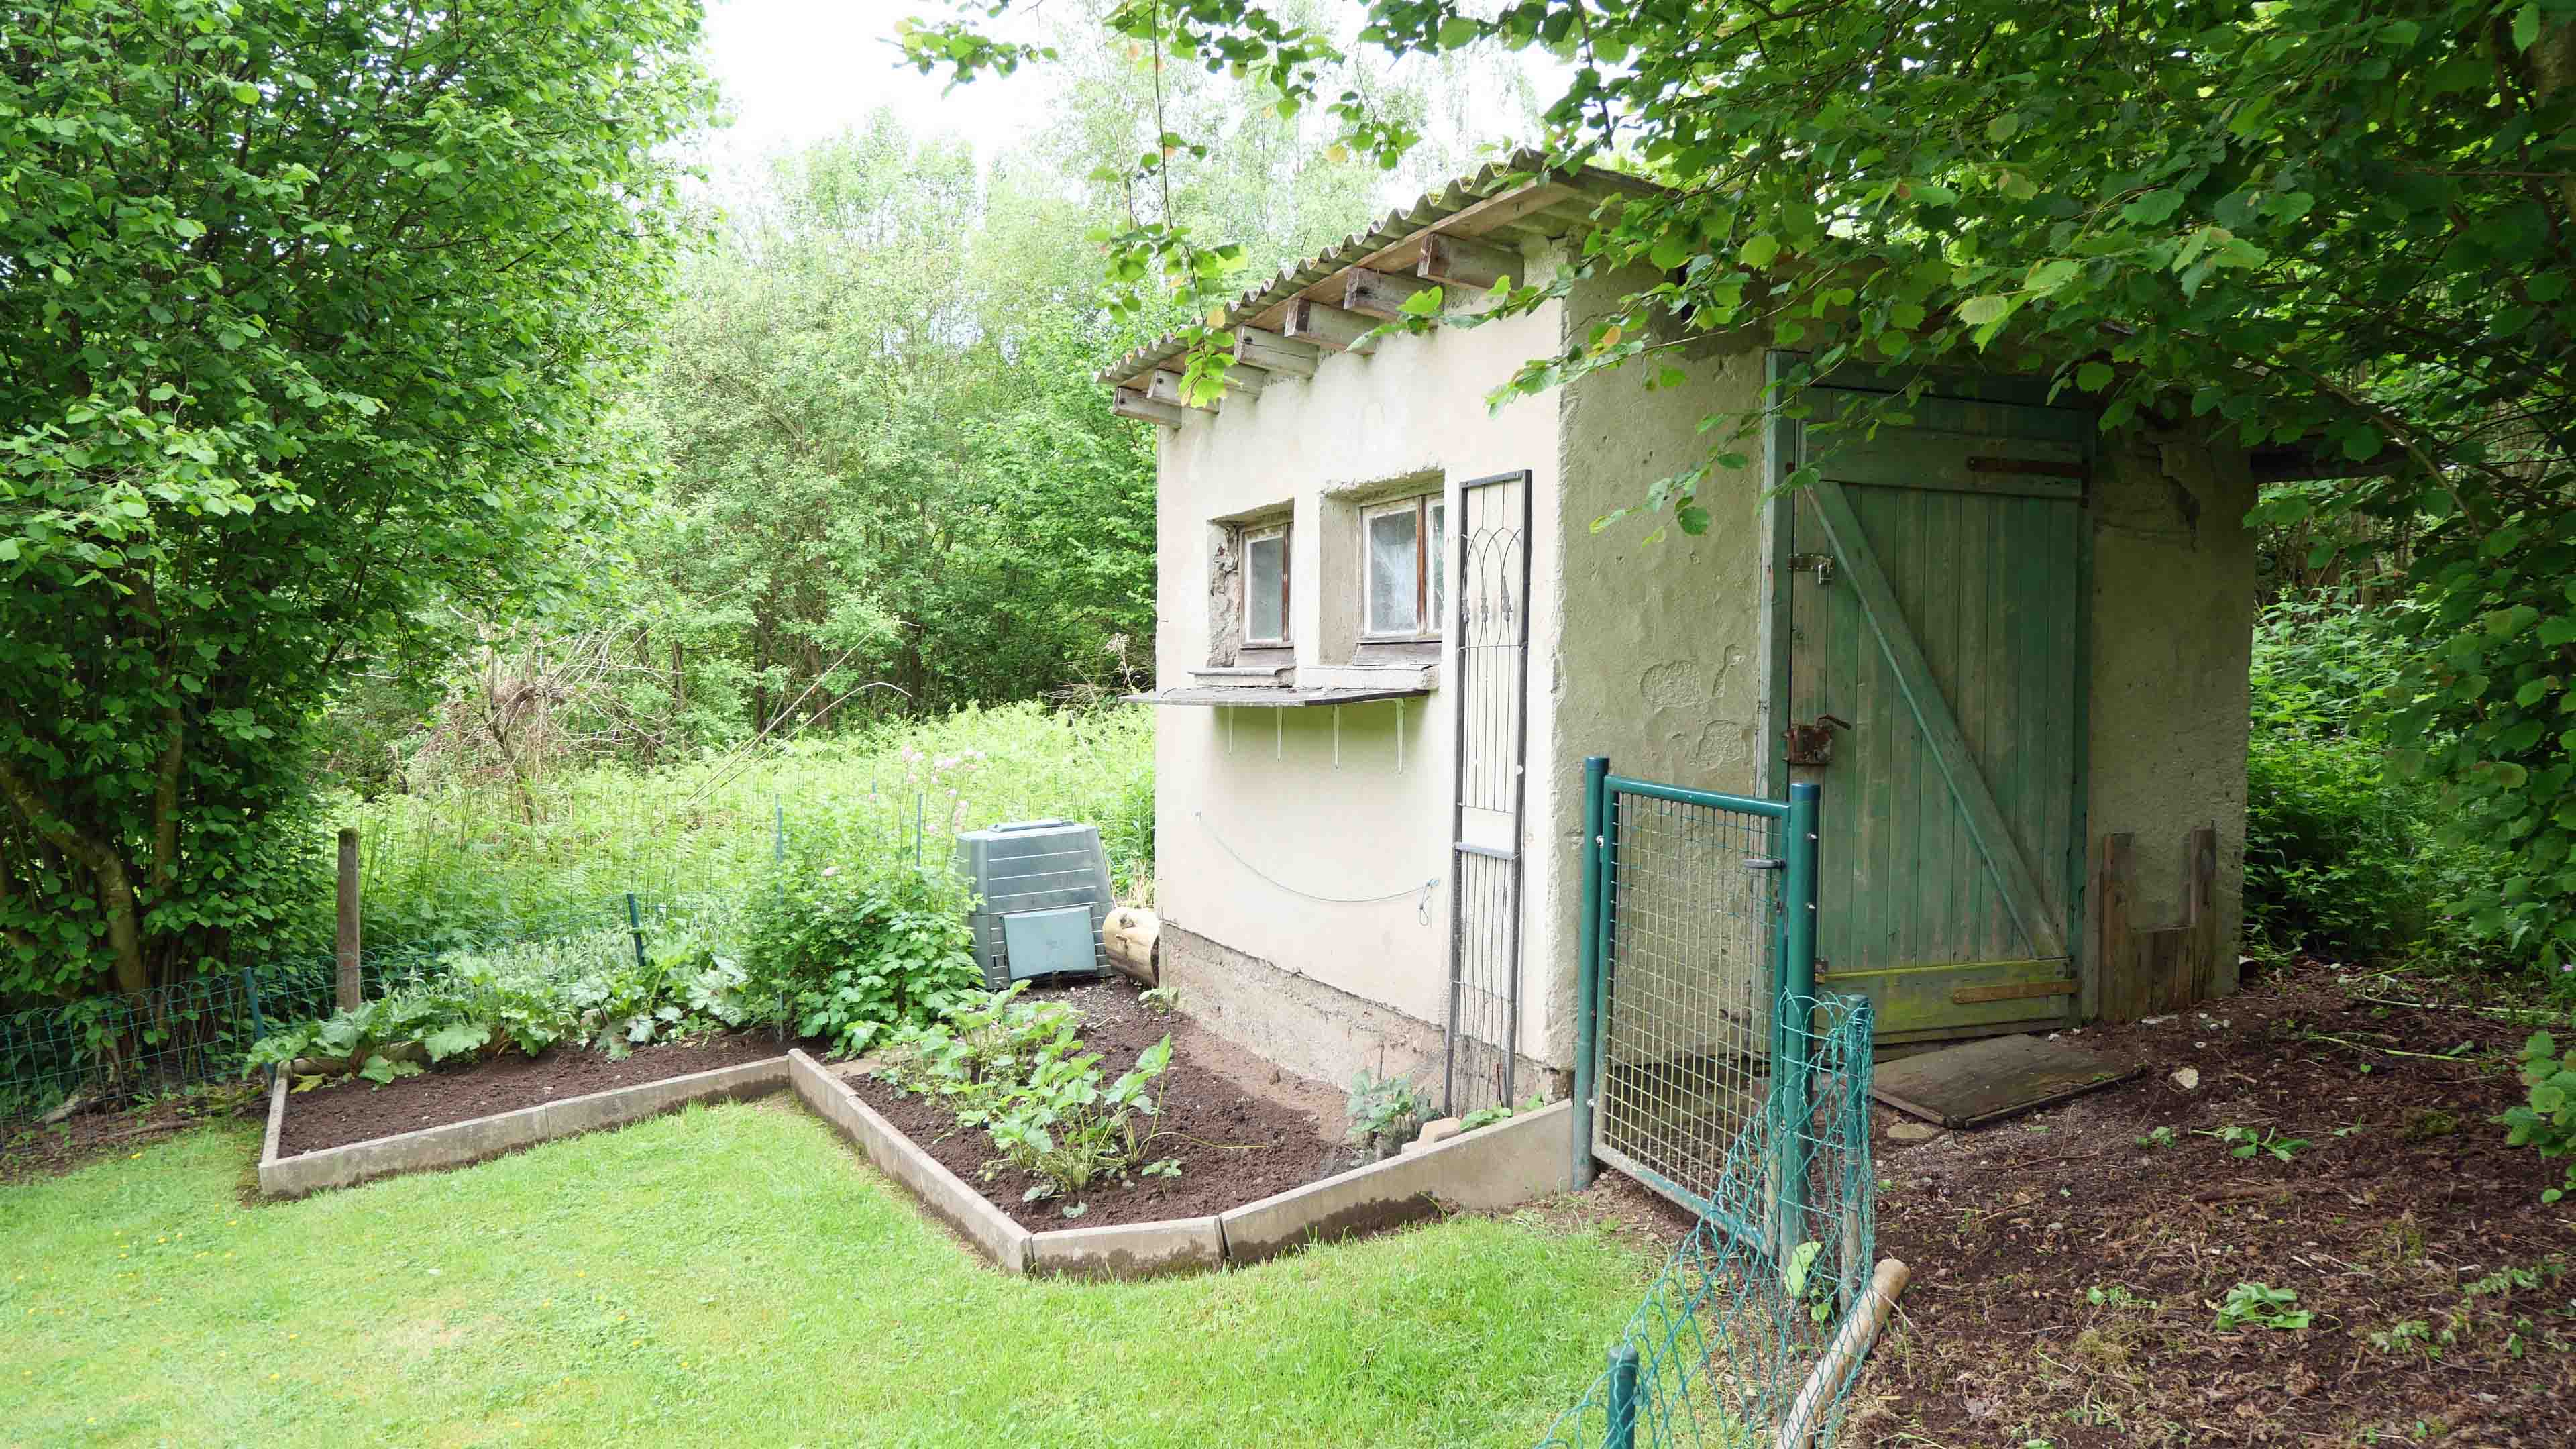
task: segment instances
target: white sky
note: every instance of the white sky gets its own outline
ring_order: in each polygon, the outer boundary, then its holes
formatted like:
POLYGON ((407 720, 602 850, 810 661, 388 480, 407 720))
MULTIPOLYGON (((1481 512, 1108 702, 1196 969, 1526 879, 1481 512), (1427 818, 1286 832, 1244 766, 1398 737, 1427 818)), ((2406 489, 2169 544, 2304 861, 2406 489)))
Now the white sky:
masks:
MULTIPOLYGON (((952 133, 971 142, 981 162, 1046 125, 1047 76, 1027 71, 1012 77, 983 77, 948 93, 944 79, 900 66, 891 37, 902 19, 946 20, 958 13, 948 0, 708 0, 707 55, 734 124, 711 139, 705 155, 720 168, 789 150, 861 124, 877 106, 892 105, 912 131, 952 133)), ((1563 84, 1565 67, 1532 48, 1518 60, 1550 96, 1563 84)), ((1485 97, 1470 94, 1470 104, 1481 111, 1485 97)))
POLYGON ((945 131, 966 138, 982 158, 1042 126, 1045 80, 1037 75, 980 79, 945 96, 945 81, 899 66, 893 28, 903 18, 947 19, 955 13, 943 0, 710 0, 707 18, 708 56, 735 124, 713 140, 716 156, 745 160, 802 145, 859 124, 877 107, 891 104, 915 130, 945 131))

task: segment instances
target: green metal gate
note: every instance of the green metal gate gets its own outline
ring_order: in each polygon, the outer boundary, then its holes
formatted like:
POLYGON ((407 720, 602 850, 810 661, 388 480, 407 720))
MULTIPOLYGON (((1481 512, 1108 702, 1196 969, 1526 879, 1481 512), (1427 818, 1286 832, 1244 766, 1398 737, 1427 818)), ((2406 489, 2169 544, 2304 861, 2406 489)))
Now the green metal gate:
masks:
POLYGON ((1592 1389, 1553 1425, 1542 1445, 1581 1449, 1832 1442, 1852 1374, 1829 1349, 1868 1290, 1874 1255, 1874 1197, 1867 1118, 1873 1013, 1868 999, 1815 990, 1819 789, 1795 783, 1787 801, 1758 800, 1615 776, 1598 757, 1586 762, 1587 831, 1574 1093, 1577 1183, 1606 1162, 1693 1211, 1700 1219, 1655 1283, 1592 1389))

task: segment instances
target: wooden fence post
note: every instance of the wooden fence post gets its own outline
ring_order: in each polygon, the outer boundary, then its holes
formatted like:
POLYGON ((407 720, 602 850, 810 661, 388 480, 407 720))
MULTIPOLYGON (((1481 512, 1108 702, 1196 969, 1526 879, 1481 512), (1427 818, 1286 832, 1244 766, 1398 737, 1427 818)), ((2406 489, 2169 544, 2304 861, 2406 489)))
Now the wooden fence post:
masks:
POLYGON ((340 1010, 352 1010, 361 1005, 358 830, 346 827, 338 832, 336 959, 337 963, 336 1004, 340 1010))

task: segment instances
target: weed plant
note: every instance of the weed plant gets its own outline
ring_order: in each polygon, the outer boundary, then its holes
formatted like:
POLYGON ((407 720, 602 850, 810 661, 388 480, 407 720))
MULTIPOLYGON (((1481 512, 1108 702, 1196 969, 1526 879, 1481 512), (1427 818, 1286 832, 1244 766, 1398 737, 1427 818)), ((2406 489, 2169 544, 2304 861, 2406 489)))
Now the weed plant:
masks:
POLYGON ((471 777, 415 782, 411 793, 340 801, 331 823, 360 829, 365 928, 370 943, 418 942, 434 946, 543 934, 551 924, 608 925, 623 917, 623 895, 700 916, 712 902, 739 909, 770 881, 779 854, 822 835, 844 845, 862 840, 929 865, 950 859, 956 832, 1022 818, 1061 817, 1100 825, 1117 886, 1132 897, 1149 887, 1153 853, 1152 726, 1142 706, 1063 713, 1027 702, 833 738, 723 754, 646 773, 608 764, 535 781, 526 802, 503 780, 471 777))

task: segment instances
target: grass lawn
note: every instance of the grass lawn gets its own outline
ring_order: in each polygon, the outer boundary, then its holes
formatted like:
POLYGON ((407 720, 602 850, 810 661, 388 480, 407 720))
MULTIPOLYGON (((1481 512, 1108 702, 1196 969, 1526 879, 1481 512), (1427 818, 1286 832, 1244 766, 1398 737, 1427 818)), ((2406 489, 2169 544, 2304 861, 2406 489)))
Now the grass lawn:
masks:
POLYGON ((1463 1219, 1200 1278, 1099 1286, 1015 1280, 979 1266, 810 1115, 777 1101, 700 1108, 453 1172, 398 1179, 282 1205, 241 1205, 257 1140, 246 1128, 205 1129, 66 1176, 0 1190, 0 1444, 717 1443, 731 1445, 1486 1445, 1522 1447, 1591 1380, 1654 1265, 1608 1236, 1520 1219, 1463 1219))

